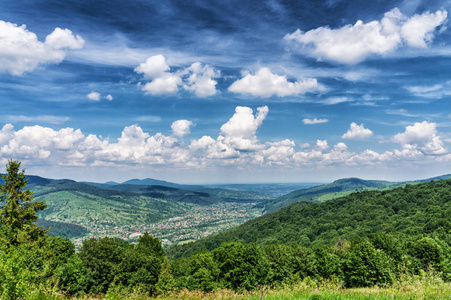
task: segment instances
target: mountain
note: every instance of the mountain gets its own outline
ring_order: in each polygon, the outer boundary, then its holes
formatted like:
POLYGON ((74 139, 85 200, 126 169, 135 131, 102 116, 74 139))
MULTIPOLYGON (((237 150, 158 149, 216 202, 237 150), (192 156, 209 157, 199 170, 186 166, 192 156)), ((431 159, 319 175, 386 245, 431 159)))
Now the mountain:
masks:
POLYGON ((195 185, 183 185, 165 181, 148 178, 144 179, 132 179, 124 182, 121 184, 130 185, 139 185, 150 186, 155 185, 168 187, 184 189, 189 189, 191 190, 196 189, 200 189, 204 188, 203 186, 195 185))
POLYGON ((347 178, 334 181, 333 183, 320 185, 306 189, 297 190, 272 200, 256 205, 254 209, 259 209, 267 213, 274 212, 295 202, 301 201, 308 202, 321 202, 342 196, 344 196, 359 191, 375 189, 383 189, 394 185, 395 184, 387 181, 371 180, 365 180, 357 178, 347 178))
POLYGON ((119 185, 111 186, 110 189, 121 191, 126 191, 138 193, 147 196, 162 199, 166 199, 179 202, 188 202, 201 205, 211 205, 222 201, 233 202, 250 202, 261 201, 270 199, 269 196, 253 192, 239 191, 221 189, 205 188, 201 187, 196 190, 189 190, 178 188, 156 185, 149 185, 151 186, 143 185, 121 184, 119 185))
POLYGON ((207 185, 206 188, 216 188, 228 190, 240 191, 251 192, 267 195, 272 198, 275 198, 289 193, 296 190, 302 189, 306 189, 311 187, 320 185, 320 183, 262 183, 258 184, 225 184, 207 185))
MULTIPOLYGON (((423 182, 428 182, 437 180, 450 179, 451 179, 451 174, 448 174, 444 175, 433 177, 427 179, 414 181, 413 182, 418 182, 418 183, 423 182)), ((412 182, 408 182, 408 183, 412 183, 412 182)))
POLYGON ((120 183, 115 182, 111 181, 103 183, 89 182, 84 181, 80 182, 83 183, 94 186, 102 188, 108 188, 115 185, 119 185, 120 183))
POLYGON ((379 231, 400 235, 412 236, 435 232, 447 234, 451 229, 451 180, 438 180, 414 185, 408 184, 403 187, 381 191, 366 191, 353 194, 321 203, 307 202, 297 202, 276 212, 259 217, 245 223, 232 230, 188 244, 170 248, 167 252, 174 257, 186 256, 206 248, 211 250, 219 246, 222 242, 237 241, 248 243, 255 242, 262 245, 281 243, 287 244, 294 243, 306 246, 317 246, 334 243, 340 238, 351 239, 358 236, 363 237, 379 231))
POLYGON ((206 188, 199 186, 182 186, 189 188, 199 187, 195 190, 155 185, 111 184, 106 183, 100 184, 63 179, 59 180, 49 179, 37 176, 28 176, 28 186, 33 192, 35 199, 39 201, 44 200, 48 207, 39 213, 39 225, 45 228, 51 227, 50 234, 71 238, 77 245, 81 245, 83 239, 92 236, 104 236, 117 237, 131 241, 136 241, 136 232, 149 232, 160 238, 165 246, 182 241, 189 241, 201 238, 241 224, 261 214, 251 211, 256 202, 268 200, 269 196, 251 192, 206 188))

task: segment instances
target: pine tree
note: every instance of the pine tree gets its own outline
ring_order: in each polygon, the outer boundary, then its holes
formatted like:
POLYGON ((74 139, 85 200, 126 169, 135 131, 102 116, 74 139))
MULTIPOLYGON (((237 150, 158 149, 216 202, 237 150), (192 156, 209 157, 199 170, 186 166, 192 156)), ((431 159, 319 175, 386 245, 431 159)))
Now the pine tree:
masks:
POLYGON ((156 288, 157 294, 167 295, 169 292, 173 291, 175 286, 175 282, 174 277, 173 277, 171 268, 170 263, 167 257, 165 255, 162 265, 157 284, 156 283, 156 288))
POLYGON ((0 211, 0 225, 6 239, 6 243, 10 245, 16 245, 25 242, 37 240, 45 234, 48 230, 44 230, 36 225, 37 218, 36 213, 46 208, 44 201, 35 201, 30 190, 26 188, 28 181, 26 178, 24 169, 20 170, 21 162, 9 159, 6 169, 6 175, 0 174, 4 182, 0 187, 0 201, 4 203, 0 211))

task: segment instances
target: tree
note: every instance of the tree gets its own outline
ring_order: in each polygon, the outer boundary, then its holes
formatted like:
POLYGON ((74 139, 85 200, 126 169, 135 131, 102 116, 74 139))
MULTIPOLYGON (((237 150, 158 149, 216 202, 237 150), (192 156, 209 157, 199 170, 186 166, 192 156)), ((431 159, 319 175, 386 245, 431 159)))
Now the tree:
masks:
POLYGON ((158 277, 158 281, 156 285, 156 288, 157 294, 167 295, 170 292, 174 290, 175 286, 175 282, 174 278, 172 274, 171 266, 168 258, 164 257, 160 273, 158 277))
POLYGON ((0 223, 3 231, 6 236, 6 243, 10 245, 15 245, 29 241, 35 241, 44 236, 48 230, 44 230, 36 225, 37 218, 36 213, 46 208, 44 201, 35 201, 30 190, 26 188, 28 181, 26 178, 24 169, 20 170, 21 162, 9 159, 6 169, 6 175, 0 174, 4 182, 0 187, 0 201, 4 203, 0 211, 0 223))
POLYGON ((131 246, 125 241, 119 238, 111 238, 105 237, 97 239, 93 238, 84 241, 79 253, 79 256, 86 271, 86 292, 101 293, 106 293, 111 283, 117 275, 118 267, 123 259, 123 253, 127 251, 131 246))
POLYGON ((154 238, 146 232, 146 233, 139 238, 137 248, 138 251, 148 255, 154 255, 161 258, 165 256, 165 254, 160 242, 158 238, 154 238))

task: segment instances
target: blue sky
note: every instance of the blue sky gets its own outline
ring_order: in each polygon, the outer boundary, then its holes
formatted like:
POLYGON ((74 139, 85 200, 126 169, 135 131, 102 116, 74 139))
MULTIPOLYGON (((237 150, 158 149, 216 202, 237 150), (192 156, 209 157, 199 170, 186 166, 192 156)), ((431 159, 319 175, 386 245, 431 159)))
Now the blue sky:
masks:
POLYGON ((351 176, 370 179, 409 180, 450 173, 451 117, 451 54, 449 22, 450 1, 276 1, 108 1, 0 0, 0 129, 0 162, 5 164, 9 158, 20 159, 28 173, 54 178, 103 181, 150 177, 183 183, 286 182, 324 182, 351 176))

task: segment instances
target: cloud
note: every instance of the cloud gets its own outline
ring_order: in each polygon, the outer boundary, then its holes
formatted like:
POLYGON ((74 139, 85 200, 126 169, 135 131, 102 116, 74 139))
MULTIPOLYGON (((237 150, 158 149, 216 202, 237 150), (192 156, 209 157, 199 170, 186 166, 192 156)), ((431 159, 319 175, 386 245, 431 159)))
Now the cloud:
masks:
POLYGON ((141 89, 147 93, 145 94, 160 95, 173 95, 178 92, 178 88, 182 83, 181 78, 177 75, 172 74, 168 73, 164 73, 164 74, 150 82, 145 84, 141 89))
POLYGON ((352 122, 350 126, 350 129, 344 134, 343 134, 341 138, 346 139, 364 139, 369 137, 373 135, 373 133, 370 129, 364 128, 364 124, 358 125, 354 122, 352 122))
POLYGON ((143 74, 145 79, 155 79, 161 76, 165 73, 170 70, 170 68, 167 64, 163 55, 159 54, 148 58, 146 62, 142 63, 137 67, 133 70, 139 74, 143 74))
POLYGON ((448 82, 443 83, 425 86, 409 86, 405 87, 410 93, 416 96, 420 97, 429 98, 433 98, 438 99, 451 95, 451 81, 446 81, 448 82))
POLYGON ((269 111, 268 106, 259 107, 255 116, 254 117, 252 108, 239 106, 235 108, 235 113, 228 122, 221 126, 221 134, 224 138, 222 142, 237 150, 250 151, 261 149, 262 145, 259 144, 256 136, 256 132, 258 128, 262 123, 266 117, 269 111))
POLYGON ((109 100, 107 101, 112 101, 113 100, 113 96, 110 94, 109 93, 106 97, 105 95, 105 99, 109 100))
POLYGON ((323 104, 332 105, 333 105, 341 103, 350 102, 355 101, 351 98, 347 97, 331 97, 327 99, 322 101, 323 104))
POLYGON ((327 118, 321 119, 316 119, 318 118, 310 119, 306 118, 302 120, 303 124, 308 125, 312 125, 316 124, 327 123, 329 120, 327 118))
POLYGON ((18 25, 0 20, 0 73, 9 73, 16 76, 35 70, 38 66, 42 66, 48 64, 57 64, 64 60, 67 51, 72 50, 81 49, 84 45, 84 40, 78 35, 75 37, 69 29, 56 28, 52 33, 47 36, 44 42, 39 41, 35 33, 28 31, 25 25, 19 26, 18 25))
POLYGON ((159 116, 140 116, 142 117, 138 117, 134 120, 138 121, 143 122, 159 122, 163 119, 159 116))
POLYGON ((317 140, 316 146, 318 146, 316 147, 322 150, 325 150, 329 148, 329 146, 327 140, 317 140))
POLYGON ((187 78, 185 80, 184 88, 189 91, 194 92, 195 95, 199 97, 207 97, 215 95, 217 92, 216 87, 217 81, 213 80, 213 78, 220 77, 220 72, 207 65, 202 67, 202 64, 197 62, 192 64, 189 68, 187 68, 183 71, 182 75, 187 75, 187 78))
POLYGON ((179 120, 172 123, 171 128, 173 132, 173 136, 178 137, 182 137, 190 133, 190 127, 194 124, 190 121, 186 120, 179 120))
POLYGON ((97 92, 93 91, 92 92, 86 95, 86 97, 90 100, 95 101, 99 101, 101 96, 101 94, 97 92))
POLYGON ((291 82, 287 80, 286 76, 282 76, 272 73, 268 68, 264 67, 259 70, 255 75, 249 74, 245 75, 243 78, 236 81, 228 88, 229 91, 241 94, 247 94, 264 98, 270 97, 274 95, 281 97, 303 94, 307 92, 317 90, 319 87, 318 83, 316 79, 309 78, 302 81, 291 82))
MULTIPOLYGON (((262 142, 257 138, 257 132, 269 112, 267 106, 258 107, 256 114, 250 107, 236 107, 234 115, 220 128, 220 133, 216 139, 207 135, 186 143, 181 139, 190 133, 192 122, 187 120, 177 120, 172 125, 172 135, 168 136, 161 133, 150 134, 137 125, 128 126, 123 129, 118 139, 104 138, 92 134, 86 135, 80 129, 68 128, 54 129, 41 126, 26 126, 16 131, 13 125, 7 124, 0 129, 0 160, 19 159, 29 166, 50 167, 56 166, 79 167, 114 167, 129 168, 151 166, 164 166, 164 168, 207 168, 212 169, 226 167, 248 168, 257 170, 266 166, 280 166, 284 168, 316 168, 361 166, 380 164, 384 164, 388 167, 404 162, 425 161, 443 162, 449 160, 450 155, 437 134, 435 123, 422 122, 407 126, 405 132, 393 136, 392 141, 400 144, 401 148, 379 153, 369 148, 360 153, 355 153, 342 141, 330 147, 327 140, 317 140, 315 146, 300 144, 301 150, 297 151, 295 142, 290 139, 262 142)), ((364 125, 356 126, 360 131, 364 125)))
POLYGON ((417 122, 413 125, 407 126, 405 132, 399 133, 393 137, 393 141, 401 144, 403 150, 411 152, 420 152, 424 154, 430 154, 435 155, 444 154, 446 150, 439 136, 437 136, 436 123, 431 123, 424 121, 421 123, 417 122))
POLYGON ((143 74, 145 79, 150 79, 151 81, 141 86, 143 91, 147 94, 156 95, 176 95, 179 91, 179 87, 182 86, 186 90, 193 93, 198 97, 207 97, 215 95, 217 93, 216 86, 217 82, 213 78, 220 77, 220 72, 209 65, 203 65, 198 62, 194 63, 190 66, 170 73, 170 68, 163 55, 159 54, 148 58, 146 62, 142 63, 133 70, 139 74, 143 74))
POLYGON ((309 55, 321 60, 323 59, 345 64, 355 64, 360 62, 372 55, 384 55, 395 51, 398 47, 403 46, 417 48, 426 48, 428 43, 432 41, 435 29, 439 26, 443 25, 447 17, 447 10, 440 10, 435 13, 426 12, 420 15, 415 15, 409 18, 401 13, 399 9, 396 8, 384 14, 383 19, 364 23, 360 20, 353 25, 346 25, 340 28, 335 29, 331 29, 327 27, 321 27, 305 32, 298 29, 294 33, 285 35, 285 40, 294 42, 296 45, 302 45, 309 55))
POLYGON ((23 115, 6 115, 1 118, 6 122, 14 123, 21 122, 39 122, 52 124, 59 125, 69 120, 69 117, 64 117, 48 115, 27 116, 23 115))

